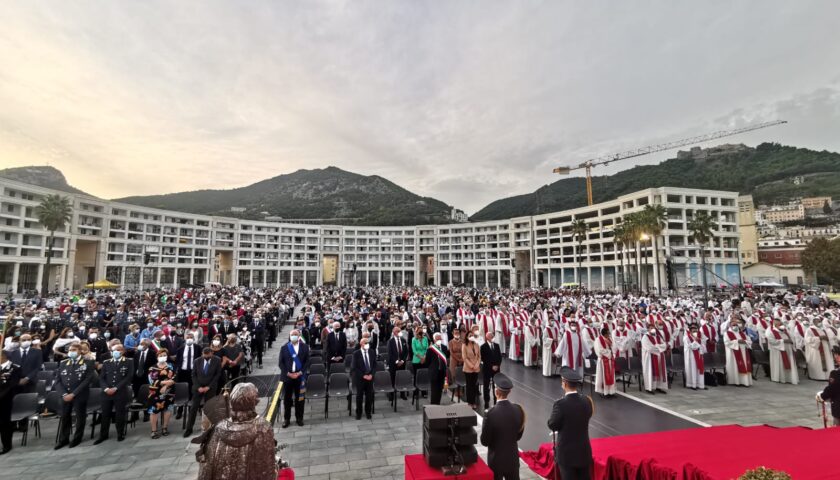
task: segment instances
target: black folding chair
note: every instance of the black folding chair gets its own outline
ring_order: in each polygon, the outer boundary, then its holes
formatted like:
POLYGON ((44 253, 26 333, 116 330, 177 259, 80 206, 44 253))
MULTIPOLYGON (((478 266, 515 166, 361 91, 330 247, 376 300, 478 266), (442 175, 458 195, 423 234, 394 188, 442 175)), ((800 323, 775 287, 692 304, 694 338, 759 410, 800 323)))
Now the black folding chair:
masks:
POLYGON ((770 361, 769 352, 763 350, 757 349, 759 350, 754 349, 753 352, 754 357, 753 368, 753 378, 757 380, 757 375, 759 368, 765 367, 765 371, 769 371, 770 365, 770 361))
POLYGON ((597 368, 598 357, 594 353, 587 358, 589 365, 588 367, 585 361, 584 366, 584 371, 583 378, 584 382, 588 379, 590 379, 590 388, 591 392, 590 395, 594 395, 594 390, 597 368))
POLYGON ((55 371, 51 370, 41 371, 37 372, 37 380, 41 381, 41 380, 45 382, 45 386, 49 392, 52 388, 55 378, 55 371))
POLYGON ((311 364, 309 370, 309 374, 311 375, 315 374, 320 375, 324 375, 325 371, 325 367, 323 364, 317 363, 319 364, 311 364))
POLYGON ((101 402, 102 388, 89 388, 89 397, 86 410, 87 415, 91 416, 91 439, 95 438, 94 437, 96 424, 97 426, 101 413, 101 402))
POLYGON ((807 361, 802 350, 795 350, 794 355, 795 362, 797 368, 801 368, 806 378, 810 378, 809 374, 808 369, 807 361))
POLYGON ((686 380, 684 358, 683 354, 673 353, 667 357, 667 363, 669 375, 669 387, 670 389, 674 377, 679 373, 682 377, 683 383, 683 387, 687 386, 686 385, 686 380))
POLYGON ((135 415, 139 415, 139 413, 147 411, 146 404, 149 393, 149 384, 142 384, 139 388, 136 396, 133 402, 130 404, 128 409, 129 415, 128 423, 134 428, 136 427, 136 422, 135 415))
POLYGON ((419 406, 421 399, 421 393, 429 393, 431 389, 429 374, 428 368, 419 368, 416 373, 415 382, 415 389, 414 393, 415 409, 419 411, 419 406))
POLYGON ((183 409, 182 414, 182 429, 186 429, 186 423, 190 408, 190 400, 189 383, 185 382, 179 382, 174 385, 174 393, 175 397, 172 405, 177 409, 183 409))
POLYGON ((376 394, 381 393, 388 394, 392 394, 393 402, 396 402, 396 395, 394 395, 395 389, 391 384, 390 373, 387 371, 376 371, 373 380, 374 401, 373 408, 373 413, 375 413, 375 402, 376 394))
POLYGON ((398 370, 395 377, 394 394, 394 404, 393 406, 395 413, 397 409, 397 393, 404 393, 412 395, 412 402, 415 389, 412 373, 406 370, 398 370))
POLYGON ((326 378, 323 374, 309 374, 306 380, 306 399, 313 401, 327 398, 326 378))
POLYGON ((454 379, 452 393, 450 401, 454 403, 455 394, 457 390, 458 396, 458 403, 460 403, 461 399, 464 395, 464 391, 466 384, 466 378, 462 367, 456 367, 455 377, 454 379))
POLYGON ((12 401, 12 405, 10 421, 13 423, 22 423, 23 428, 23 432, 20 445, 25 446, 27 443, 29 427, 30 422, 36 422, 36 434, 40 435, 40 423, 38 419, 38 393, 22 393, 15 396, 12 401))
POLYGON ((627 372, 630 377, 636 377, 638 382, 639 388, 640 393, 643 385, 643 370, 642 366, 641 357, 630 357, 629 364, 627 372))
POLYGON ((346 397, 349 405, 351 395, 349 383, 349 376, 345 373, 335 373, 330 375, 325 405, 325 418, 328 418, 329 406, 329 399, 331 398, 346 397))
POLYGON ((338 374, 342 374, 346 375, 344 365, 340 363, 333 363, 329 365, 328 369, 327 384, 331 383, 331 376, 338 374))
POLYGON ((59 362, 44 362, 43 365, 44 370, 49 371, 56 371, 59 365, 59 362))

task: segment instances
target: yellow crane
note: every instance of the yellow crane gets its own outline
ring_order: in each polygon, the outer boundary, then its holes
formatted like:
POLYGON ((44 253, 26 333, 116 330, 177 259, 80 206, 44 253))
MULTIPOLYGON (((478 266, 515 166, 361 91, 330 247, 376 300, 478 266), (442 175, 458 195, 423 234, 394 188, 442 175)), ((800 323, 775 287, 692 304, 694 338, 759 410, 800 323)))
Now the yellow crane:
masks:
POLYGON ((587 160, 576 166, 563 166, 553 169, 554 173, 565 175, 573 171, 581 169, 585 170, 588 206, 593 204, 593 198, 591 172, 592 167, 608 164, 614 162, 658 152, 706 142, 712 140, 735 135, 760 129, 787 123, 783 120, 774 121, 761 123, 737 129, 719 131, 666 143, 653 145, 636 149, 603 156, 587 160))

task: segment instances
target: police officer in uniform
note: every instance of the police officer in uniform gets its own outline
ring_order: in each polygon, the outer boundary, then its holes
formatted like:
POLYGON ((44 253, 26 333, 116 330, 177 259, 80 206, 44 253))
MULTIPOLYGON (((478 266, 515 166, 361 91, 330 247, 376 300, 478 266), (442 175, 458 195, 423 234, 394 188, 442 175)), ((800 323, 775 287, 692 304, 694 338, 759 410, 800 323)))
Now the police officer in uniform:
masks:
POLYGON ((83 437, 87 414, 86 410, 89 393, 89 386, 95 374, 94 362, 85 359, 81 356, 78 343, 68 347, 68 357, 59 364, 57 379, 54 388, 62 397, 59 442, 55 447, 56 451, 68 445, 72 448, 80 444, 83 437), (72 442, 70 440, 71 424, 71 416, 75 411, 76 417, 74 436, 72 442))
POLYGON ((493 471, 495 480, 519 480, 519 463, 518 440, 523 436, 525 421, 525 413, 521 406, 510 402, 507 398, 513 387, 512 381, 503 374, 499 373, 494 376, 497 403, 487 413, 483 424, 480 438, 481 444, 488 447, 488 466, 493 471))
POLYGON ((565 396, 555 402, 548 426, 550 430, 557 433, 557 438, 555 446, 555 461, 563 480, 589 480, 592 466, 592 455, 588 428, 590 419, 594 412, 594 407, 590 398, 578 392, 583 382, 582 376, 575 370, 565 367, 561 370, 562 386, 565 392, 565 396))
POLYGON ((822 402, 831 401, 831 414, 833 418, 833 426, 840 426, 840 346, 836 345, 832 347, 832 352, 836 368, 830 373, 829 377, 828 384, 822 392, 817 393, 817 401, 822 402))
POLYGON ((125 357, 125 348, 121 345, 114 345, 111 354, 112 358, 106 360, 102 363, 100 376, 101 396, 101 425, 99 438, 93 444, 98 445, 109 438, 112 411, 115 411, 115 420, 117 432, 117 440, 121 442, 125 437, 125 430, 127 414, 127 407, 131 400, 131 386, 134 370, 134 361, 125 357))

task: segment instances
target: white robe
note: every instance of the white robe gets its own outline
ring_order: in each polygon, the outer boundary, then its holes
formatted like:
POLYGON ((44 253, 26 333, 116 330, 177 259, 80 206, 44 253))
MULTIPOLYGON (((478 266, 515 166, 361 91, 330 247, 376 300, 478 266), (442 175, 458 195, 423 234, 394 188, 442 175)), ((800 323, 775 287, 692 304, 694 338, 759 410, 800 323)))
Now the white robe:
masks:
POLYGON ((830 372, 834 369, 834 363, 831 352, 831 346, 825 331, 813 326, 809 326, 805 331, 805 356, 808 366, 808 375, 811 380, 828 380, 830 372), (820 351, 820 346, 822 346, 822 354, 820 351))
POLYGON ((508 354, 508 358, 511 360, 518 361, 522 356, 522 351, 524 348, 524 340, 522 332, 523 324, 518 320, 515 319, 510 321, 510 325, 509 329, 511 333, 510 340, 510 346, 508 354), (517 353, 517 349, 519 349, 518 355, 517 353))
POLYGON ((543 329, 542 358, 542 376, 551 377, 555 369, 556 360, 553 354, 555 339, 560 337, 560 332, 559 327, 552 327, 550 326, 543 329))
POLYGON ((615 344, 617 348, 617 356, 627 358, 629 364, 629 358, 634 356, 634 349, 636 345, 636 333, 626 328, 623 332, 619 329, 615 329, 613 336, 615 344))
POLYGON ((563 334, 555 351, 553 354, 561 359, 561 366, 570 368, 577 371, 581 376, 583 375, 584 361, 590 355, 591 351, 585 342, 581 338, 578 332, 573 332, 568 328, 563 334), (571 352, 568 350, 569 340, 571 340, 571 352))
POLYGON ((645 388, 648 392, 656 389, 668 390, 667 369, 664 354, 668 347, 661 335, 657 334, 652 335, 648 333, 643 335, 641 340, 642 346, 642 363, 645 388), (658 362, 658 376, 654 378, 653 361, 655 358, 658 362))
POLYGON ((594 388, 595 392, 607 395, 612 395, 616 393, 615 362, 615 357, 617 350, 615 342, 599 336, 594 343, 594 350, 597 357, 595 384, 594 388), (605 371, 608 367, 612 370, 612 384, 608 385, 606 383, 605 371))
POLYGON ((494 326, 495 330, 494 341, 499 347, 501 354, 504 355, 506 354, 506 346, 507 340, 503 330, 505 330, 503 322, 506 322, 506 316, 502 316, 500 313, 496 312, 491 314, 494 320, 494 326))
POLYGON ((534 325, 529 325, 524 328, 525 349, 524 354, 524 364, 526 367, 537 366, 539 365, 539 354, 540 332, 538 327, 534 325))
POLYGON ((786 343, 785 340, 793 341, 786 330, 778 330, 774 327, 769 327, 766 332, 766 336, 769 348, 771 376, 771 381, 785 383, 798 384, 798 373, 794 353, 794 345, 791 343, 786 343), (781 352, 786 352, 789 360, 790 368, 785 370, 781 352), (776 338, 777 332, 781 338, 776 338))
POLYGON ((753 381, 752 377, 749 351, 751 343, 749 338, 744 332, 732 332, 731 330, 724 333, 723 337, 726 348, 726 368, 727 384, 732 385, 740 385, 751 386, 753 381), (742 360, 749 373, 740 373, 738 369, 736 358, 736 352, 740 352, 742 360), (745 343, 738 343, 743 340, 745 343))
POLYGON ((697 351, 700 356, 706 353, 705 344, 702 337, 698 339, 691 339, 687 334, 683 340, 684 350, 684 364, 686 384, 686 388, 696 388, 701 389, 705 388, 704 377, 704 372, 699 370, 698 365, 693 352, 697 351))
POLYGON ((476 323, 479 328, 480 338, 486 338, 486 332, 494 332, 495 336, 495 323, 492 315, 479 313, 476 317, 476 323))

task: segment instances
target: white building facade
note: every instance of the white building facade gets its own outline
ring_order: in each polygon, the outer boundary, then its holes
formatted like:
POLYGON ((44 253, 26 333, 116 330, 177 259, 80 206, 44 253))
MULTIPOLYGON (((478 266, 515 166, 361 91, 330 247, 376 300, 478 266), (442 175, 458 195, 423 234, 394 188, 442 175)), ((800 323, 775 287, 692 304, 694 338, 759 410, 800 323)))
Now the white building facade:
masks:
POLYGON ((159 210, 57 191, 0 178, 0 294, 17 294, 38 289, 45 274, 51 289, 76 289, 103 278, 129 289, 182 286, 217 282, 228 285, 271 286, 336 284, 341 285, 459 285, 494 288, 558 287, 565 283, 580 283, 591 289, 665 289, 665 259, 674 264, 678 284, 700 284, 699 251, 685 228, 693 213, 704 210, 718 220, 719 228, 707 249, 708 283, 738 282, 737 193, 665 187, 642 190, 607 202, 565 211, 496 221, 397 227, 319 225, 245 220, 159 210), (649 240, 637 249, 615 245, 611 233, 623 216, 650 204, 661 204, 667 209, 669 221, 658 241, 658 256, 649 240), (70 198, 73 208, 72 222, 57 234, 49 273, 45 269, 48 233, 37 221, 34 212, 42 196, 56 193, 70 198), (582 267, 578 273, 578 245, 571 233, 571 221, 584 218, 591 231, 579 250, 582 267))

